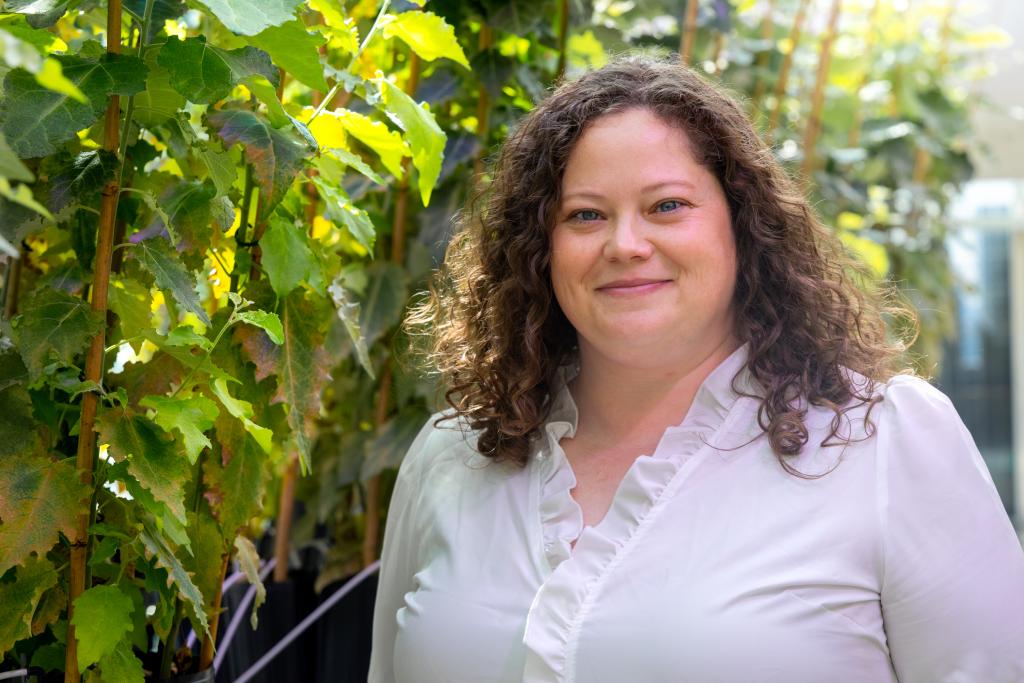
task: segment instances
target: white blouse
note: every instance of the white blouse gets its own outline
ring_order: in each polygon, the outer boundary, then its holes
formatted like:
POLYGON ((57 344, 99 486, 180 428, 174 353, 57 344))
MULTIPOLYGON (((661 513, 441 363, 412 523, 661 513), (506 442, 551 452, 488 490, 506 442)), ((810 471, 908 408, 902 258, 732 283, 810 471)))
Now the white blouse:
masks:
MULTIPOLYGON (((876 435, 846 446, 820 446, 835 413, 809 405, 806 420, 810 438, 802 454, 787 461, 805 474, 832 473, 809 481, 784 472, 757 426, 758 401, 737 395, 731 386, 753 389, 744 344, 707 376, 682 424, 666 430, 653 454, 639 456, 624 476, 606 516, 595 526, 583 526, 581 510, 570 493, 577 481, 559 442, 574 435, 578 413, 566 385, 573 371, 564 368, 551 415, 526 469, 496 463, 474 452, 472 433, 427 422, 400 467, 386 524, 374 618, 370 683, 507 683, 786 682, 1018 683, 1024 680, 1024 554, 978 449, 946 396, 919 378, 898 376, 879 388, 885 399, 870 412, 876 435)), ((839 434, 863 437, 865 408, 850 411, 839 434)))

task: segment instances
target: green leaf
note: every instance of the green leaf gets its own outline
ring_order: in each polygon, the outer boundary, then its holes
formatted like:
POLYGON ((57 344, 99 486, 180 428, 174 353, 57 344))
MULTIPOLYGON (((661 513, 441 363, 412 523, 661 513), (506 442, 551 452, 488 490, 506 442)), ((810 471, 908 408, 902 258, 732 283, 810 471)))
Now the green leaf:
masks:
POLYGON ((315 420, 321 407, 321 395, 328 378, 329 360, 322 346, 323 336, 317 327, 317 322, 321 319, 309 298, 300 290, 296 290, 282 302, 282 320, 285 340, 278 361, 278 392, 274 398, 275 402, 284 401, 288 407, 288 422, 298 449, 303 472, 308 472, 311 444, 315 434, 315 420))
POLYGON ((92 310, 90 305, 83 300, 58 290, 43 287, 36 290, 25 305, 24 312, 12 321, 14 339, 32 376, 37 378, 49 362, 56 360, 63 365, 71 365, 76 354, 85 350, 93 337, 102 331, 104 323, 103 315, 92 310))
MULTIPOLYGON (((216 188, 218 196, 227 195, 237 179, 238 171, 237 165, 228 152, 220 149, 218 145, 208 143, 200 145, 193 149, 207 167, 210 179, 216 188)), ((230 229, 230 223, 225 229, 230 229)))
POLYGON ((77 132, 92 125, 101 115, 111 94, 132 95, 144 89, 147 72, 145 64, 138 58, 129 56, 105 54, 97 60, 91 60, 72 55, 57 56, 65 77, 87 96, 89 103, 77 102, 67 94, 40 89, 32 75, 19 68, 9 72, 4 81, 4 96, 0 104, 0 132, 4 133, 11 147, 20 158, 37 157, 53 154, 60 144, 73 138, 77 132))
MULTIPOLYGON (((18 384, 0 387, 0 433, 3 437, 0 441, 0 458, 20 452, 31 446, 38 432, 38 424, 33 415, 31 399, 25 388, 18 384)), ((12 354, 2 354, 0 360, 9 358, 17 361, 18 365, 22 365, 20 358, 12 354)))
POLYGON ((252 422, 253 411, 251 403, 231 396, 225 381, 221 379, 215 379, 210 386, 216 396, 231 415, 241 422, 245 429, 266 453, 270 453, 272 447, 273 431, 252 422))
POLYGON ((346 110, 339 110, 334 112, 324 111, 321 116, 331 116, 337 119, 344 129, 348 133, 377 153, 385 167, 397 178, 401 178, 403 174, 401 163, 402 158, 409 155, 409 150, 405 142, 397 132, 391 130, 385 124, 358 113, 346 110))
POLYGON ((23 164, 8 144, 4 135, 0 132, 0 177, 4 177, 8 179, 26 182, 33 182, 35 178, 34 174, 23 164))
POLYGON ((4 11, 25 14, 30 26, 37 28, 52 25, 63 15, 70 0, 6 0, 4 11))
POLYGON ((57 214, 70 207, 75 209, 79 205, 89 203, 90 199, 98 198, 105 184, 113 179, 120 165, 115 154, 104 150, 91 150, 77 155, 53 174, 46 203, 49 210, 57 214))
POLYGON ((250 622, 252 629, 257 629, 258 625, 257 610, 266 600, 266 589, 259 575, 259 557, 252 540, 242 535, 235 537, 234 545, 239 566, 249 583, 257 589, 251 613, 250 622))
POLYGON ((126 339, 132 336, 144 332, 152 327, 151 295, 148 287, 131 278, 121 278, 114 276, 108 288, 108 301, 109 307, 118 317, 121 330, 121 338, 126 339))
POLYGON ((433 187, 439 176, 443 161, 446 138, 426 104, 418 104, 403 91, 382 77, 375 81, 381 90, 382 99, 387 115, 406 132, 406 138, 412 151, 413 163, 419 172, 418 185, 424 206, 428 205, 433 187))
POLYGON ((323 67, 320 60, 319 49, 326 41, 322 35, 308 32, 304 24, 297 19, 280 25, 269 27, 249 39, 249 43, 268 52, 275 64, 302 83, 317 91, 325 92, 330 89, 323 75, 323 67))
POLYGON ((396 264, 388 262, 376 262, 367 267, 368 286, 360 301, 361 307, 360 328, 368 346, 372 346, 385 332, 400 322, 407 298, 407 276, 404 270, 396 264))
POLYGON ((149 71, 144 90, 135 95, 133 119, 145 128, 152 128, 161 124, 176 116, 178 112, 185 107, 187 101, 185 96, 171 86, 171 72, 159 65, 158 58, 162 48, 154 47, 147 50, 144 61, 149 71))
POLYGON ((184 502, 186 480, 190 479, 188 462, 177 449, 175 441, 158 428, 154 423, 142 416, 118 409, 109 409, 101 412, 96 427, 101 443, 108 443, 108 452, 115 461, 127 460, 129 473, 160 502, 164 504, 175 518, 182 523, 186 522, 184 502))
POLYGON ((267 108, 267 116, 274 128, 282 128, 291 124, 291 119, 278 98, 275 86, 262 76, 256 75, 246 79, 244 83, 267 108))
POLYGON ((186 348, 171 346, 163 346, 162 351, 173 358, 186 367, 189 372, 194 371, 203 373, 212 378, 221 379, 225 381, 238 383, 239 380, 218 366, 204 354, 195 354, 186 348))
POLYGON ((213 347, 212 341, 206 337, 199 334, 189 325, 180 325, 169 332, 163 341, 163 345, 183 347, 196 347, 205 351, 210 351, 213 347))
POLYGON ((245 430, 240 422, 223 415, 218 419, 216 426, 217 441, 221 448, 221 460, 213 458, 205 460, 203 466, 206 495, 221 525, 225 537, 231 538, 255 516, 261 512, 266 482, 264 463, 266 458, 255 441, 245 430))
POLYGON ((376 376, 369 355, 367 344, 361 332, 359 323, 360 315, 360 306, 344 286, 344 277, 340 276, 330 286, 328 290, 336 307, 338 316, 344 325, 355 347, 358 360, 372 379, 376 376))
MULTIPOLYGON (((30 188, 26 185, 20 184, 16 186, 11 186, 7 179, 0 177, 0 197, 2 197, 50 220, 55 220, 46 208, 37 202, 30 188)), ((24 221, 17 221, 20 223, 24 221)))
POLYGON ((201 304, 195 289, 196 285, 195 279, 185 268, 178 257, 161 238, 155 238, 137 243, 132 252, 146 270, 152 274, 159 289, 170 291, 175 300, 185 309, 192 312, 207 326, 211 324, 208 316, 201 304))
POLYGON ((208 122, 229 148, 237 142, 243 145, 245 158, 253 168, 255 180, 260 187, 260 211, 267 216, 280 201, 301 170, 309 148, 288 128, 277 130, 265 119, 249 110, 218 110, 208 115, 208 122))
POLYGON ((107 584, 88 588, 74 602, 71 622, 74 626, 77 643, 77 658, 79 671, 83 671, 104 657, 113 653, 116 647, 133 628, 132 614, 133 608, 132 600, 117 585, 107 584))
POLYGON ((361 157, 345 149, 335 148, 327 148, 322 151, 322 155, 315 163, 318 169, 323 170, 322 160, 325 156, 331 159, 338 161, 341 165, 348 166, 354 169, 377 184, 384 185, 385 183, 384 179, 365 163, 361 157))
POLYGON ((168 574, 168 586, 176 586, 179 596, 187 602, 197 620, 198 631, 209 634, 208 622, 204 608, 202 594, 192 581, 192 577, 175 555, 174 551, 163 537, 153 529, 147 527, 140 533, 140 538, 145 548, 147 556, 154 559, 156 565, 166 570, 168 574))
POLYGON ((24 452, 0 458, 0 527, 0 576, 12 566, 23 563, 32 552, 42 556, 58 542, 60 533, 74 539, 77 515, 87 509, 88 487, 81 483, 72 460, 54 461, 44 456, 24 452))
POLYGON ((217 602, 222 578, 220 573, 222 557, 225 552, 225 541, 215 519, 205 509, 197 513, 190 512, 188 528, 193 554, 184 558, 182 562, 184 567, 193 577, 193 581, 203 596, 205 612, 213 614, 219 610, 220 606, 217 602))
POLYGON ((53 586, 57 584, 58 576, 51 562, 44 557, 29 557, 24 564, 16 570, 13 582, 0 583, 0 657, 8 652, 16 642, 32 636, 31 623, 36 607, 44 593, 53 586))
POLYGON ((227 98, 233 86, 250 76, 260 74, 276 85, 280 74, 265 51, 249 46, 233 50, 227 50, 208 44, 203 36, 182 40, 171 36, 160 50, 157 59, 159 66, 167 70, 171 87, 190 101, 198 103, 212 103, 227 98))
POLYGON ((270 217, 268 229, 260 240, 262 252, 262 264, 273 288, 279 297, 285 297, 303 281, 311 281, 317 273, 318 265, 315 255, 311 249, 305 231, 283 218, 276 215, 270 217))
POLYGON ((318 177, 314 177, 313 181, 325 203, 327 217, 337 224, 343 225, 357 242, 372 254, 375 241, 376 230, 367 212, 354 204, 345 192, 338 186, 330 185, 318 177))
POLYGON ((238 314, 239 320, 263 329, 274 343, 279 345, 283 343, 283 331, 280 319, 275 313, 271 313, 259 310, 252 311, 244 311, 238 314))
POLYGON ((153 420, 168 433, 176 429, 183 435, 186 453, 191 464, 195 464, 202 449, 212 447, 211 442, 204 433, 213 427, 214 422, 220 411, 214 402, 200 394, 191 397, 175 398, 160 396, 147 396, 138 403, 142 406, 153 409, 156 413, 153 420))
POLYGON ((216 188, 209 182, 183 181, 173 185, 160 196, 159 203, 163 213, 157 213, 149 227, 157 230, 169 220, 168 231, 177 244, 178 248, 193 251, 202 251, 210 242, 211 228, 218 228, 223 232, 230 228, 234 218, 234 212, 227 197, 219 197, 216 188), (222 202, 228 202, 228 210, 224 210, 222 202))
POLYGON ((135 656, 132 646, 129 642, 122 640, 116 646, 113 651, 99 660, 99 665, 103 681, 115 681, 119 683, 145 683, 145 673, 141 661, 135 656))
POLYGON ((301 4, 302 0, 261 0, 258 4, 248 0, 204 0, 203 4, 232 32, 244 35, 254 35, 268 27, 284 24, 293 18, 296 7, 301 4))
POLYGON ((428 62, 443 57, 455 61, 468 69, 469 64, 464 53, 455 36, 454 28, 432 12, 410 11, 395 15, 386 15, 381 22, 384 38, 398 37, 422 58, 428 62))

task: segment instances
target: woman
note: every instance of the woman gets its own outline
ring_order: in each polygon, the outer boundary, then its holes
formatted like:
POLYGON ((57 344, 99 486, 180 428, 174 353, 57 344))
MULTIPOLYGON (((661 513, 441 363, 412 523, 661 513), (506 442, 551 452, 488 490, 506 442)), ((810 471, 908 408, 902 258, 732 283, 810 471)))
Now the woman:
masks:
POLYGON ((402 462, 387 520, 375 614, 370 680, 431 682, 862 681, 1024 681, 1024 555, 977 448, 946 397, 919 378, 897 372, 902 346, 888 341, 877 295, 859 291, 848 278, 853 265, 786 178, 734 100, 681 65, 636 57, 619 60, 558 89, 523 120, 503 146, 484 205, 470 213, 448 252, 438 287, 410 320, 433 332, 433 360, 448 383, 450 409, 427 423, 402 462))

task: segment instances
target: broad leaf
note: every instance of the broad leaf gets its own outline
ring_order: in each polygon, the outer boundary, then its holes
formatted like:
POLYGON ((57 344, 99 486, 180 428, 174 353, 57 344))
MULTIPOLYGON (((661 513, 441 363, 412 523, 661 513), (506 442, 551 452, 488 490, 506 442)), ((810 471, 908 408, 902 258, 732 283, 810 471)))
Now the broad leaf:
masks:
POLYGON ((272 431, 256 424, 251 419, 254 415, 251 403, 231 396, 225 381, 221 379, 215 379, 211 386, 214 394, 231 415, 240 421, 244 428, 267 454, 271 451, 273 435, 272 431))
POLYGON ((204 597, 204 610, 211 614, 219 611, 220 605, 216 604, 222 579, 220 574, 222 558, 226 550, 225 541, 215 519, 207 511, 203 510, 197 513, 189 513, 188 531, 193 551, 193 555, 182 558, 183 567, 192 575, 194 583, 204 597))
POLYGON ((182 524, 186 521, 184 504, 185 484, 189 477, 188 462, 179 451, 174 440, 159 429, 154 423, 142 416, 118 409, 103 410, 96 423, 101 443, 108 444, 109 452, 115 461, 127 460, 129 473, 159 501, 164 504, 182 524))
POLYGON ((23 164, 11 148, 3 134, 0 132, 0 177, 4 177, 8 179, 26 182, 33 182, 35 178, 34 174, 23 164))
POLYGON ((171 36, 160 50, 157 59, 159 66, 167 70, 171 87, 190 101, 198 103, 212 103, 223 99, 229 95, 232 87, 248 77, 258 74, 264 76, 273 84, 278 83, 279 74, 265 51, 249 46, 233 50, 227 50, 208 44, 204 36, 182 40, 171 36))
POLYGON ((266 483, 265 456, 255 441, 245 430, 240 422, 222 414, 216 424, 217 441, 221 449, 221 460, 210 458, 204 461, 203 467, 206 496, 220 523, 225 537, 231 538, 255 516, 261 512, 266 483))
POLYGON ((145 89, 135 95, 133 119, 144 127, 152 128, 173 118, 186 104, 187 98, 171 86, 171 72, 159 65, 158 60, 161 49, 155 47, 146 51, 145 62, 149 70, 145 89))
POLYGON ((372 150, 378 155, 387 170, 397 178, 401 178, 403 174, 401 163, 402 158, 409 155, 408 147, 399 134, 389 128, 385 124, 358 113, 347 110, 340 110, 333 112, 324 112, 321 116, 334 116, 341 124, 347 133, 353 136, 372 150))
POLYGON ((323 67, 320 60, 319 49, 326 41, 322 35, 308 32, 305 26, 300 20, 292 20, 278 26, 269 27, 249 39, 250 43, 267 52, 276 64, 297 80, 317 91, 325 92, 330 89, 323 75, 323 67))
POLYGON ((8 455, 0 460, 0 535, 0 576, 12 566, 23 563, 33 552, 41 557, 59 541, 59 532, 72 539, 75 535, 76 516, 87 509, 88 487, 81 483, 72 461, 54 461, 45 456, 28 453, 8 455))
POLYGON ((262 252, 262 265, 273 288, 279 297, 285 297, 303 281, 312 281, 318 273, 319 267, 304 230, 297 227, 289 221, 274 214, 270 219, 268 228, 260 241, 262 252))
POLYGON ((50 625, 59 621, 67 607, 67 594, 59 583, 46 590, 33 613, 31 627, 32 635, 39 635, 50 625))
POLYGON ((282 128, 291 124, 291 118, 285 110, 277 95, 276 88, 266 78, 257 75, 246 79, 245 85, 267 108, 267 116, 274 128, 282 128))
POLYGON ((132 646, 129 642, 122 640, 116 646, 113 651, 99 660, 102 681, 117 681, 117 683, 145 683, 145 673, 141 661, 135 656, 132 646))
POLYGON ((372 346, 385 332, 400 322, 408 294, 407 287, 407 276, 404 270, 396 264, 388 262, 376 262, 367 267, 368 285, 360 301, 361 307, 360 328, 368 346, 372 346))
POLYGON ((46 204, 50 211, 57 214, 67 208, 86 203, 89 199, 99 197, 100 193, 107 182, 113 179, 118 168, 117 156, 104 150, 92 150, 80 153, 53 175, 46 204))
POLYGON ((280 352, 280 346, 274 343, 265 331, 246 326, 239 326, 234 329, 233 334, 235 342, 241 346, 247 357, 255 364, 255 378, 258 383, 275 373, 280 352))
POLYGON ((8 73, 4 82, 4 96, 0 102, 0 132, 4 133, 11 147, 20 158, 37 157, 52 154, 60 144, 74 137, 77 132, 93 124, 102 113, 111 94, 132 95, 144 89, 147 70, 143 62, 137 57, 105 54, 97 60, 91 60, 72 55, 57 56, 65 77, 87 96, 89 103, 78 102, 66 94, 40 89, 34 77, 26 71, 17 68, 8 73))
MULTIPOLYGON (((385 183, 384 179, 378 174, 357 155, 345 149, 339 148, 328 148, 321 151, 322 155, 315 163, 318 170, 324 175, 325 162, 325 157, 329 164, 331 160, 337 162, 338 169, 342 171, 344 166, 348 166, 365 176, 377 184, 384 185, 385 183)), ((340 175, 334 181, 340 181, 340 175)))
POLYGON ((234 545, 239 566, 249 583, 257 589, 251 613, 250 622, 252 629, 257 629, 258 625, 257 613, 260 606, 266 601, 266 589, 259 575, 259 557, 256 549, 251 540, 243 535, 235 537, 234 545))
POLYGON ((382 77, 376 81, 381 90, 383 104, 389 117, 406 132, 406 138, 412 151, 414 164, 419 172, 418 186, 424 206, 429 204, 431 193, 439 175, 443 161, 446 138, 436 121, 434 116, 424 104, 418 104, 404 92, 382 77))
POLYGON ((243 145, 245 158, 253 168, 255 178, 260 188, 260 210, 265 216, 277 205, 299 173, 309 149, 289 128, 276 129, 265 119, 249 110, 218 110, 208 115, 208 122, 229 148, 237 142, 243 145))
POLYGON ((134 603, 118 586, 110 584, 90 587, 74 601, 72 623, 75 627, 75 635, 77 642, 77 658, 79 670, 83 671, 88 667, 100 661, 100 659, 113 653, 116 647, 133 628, 132 612, 134 603))
POLYGON ((117 315, 120 322, 121 336, 124 340, 131 336, 150 329, 152 325, 151 295, 149 289, 134 279, 114 277, 111 281, 108 290, 108 306, 117 315))
POLYGON ((352 341, 356 350, 358 360, 372 379, 375 375, 369 355, 367 344, 360 330, 360 305, 344 286, 344 277, 339 277, 331 285, 328 290, 336 307, 338 317, 342 322, 352 341))
POLYGON ((202 4, 209 8, 224 25, 233 32, 244 35, 254 35, 271 26, 281 25, 293 19, 295 10, 302 0, 265 0, 255 3, 250 0, 204 0, 202 4))
POLYGON ((37 28, 50 26, 64 15, 70 0, 7 0, 3 11, 24 14, 30 26, 37 28))
POLYGON ((275 402, 283 400, 288 405, 288 422, 298 448, 303 472, 308 472, 311 443, 315 434, 314 423, 321 407, 321 393, 328 379, 329 361, 322 347, 322 335, 317 327, 317 321, 321 319, 312 303, 302 290, 296 290, 282 302, 281 315, 285 339, 278 366, 279 389, 274 398, 275 402))
POLYGON ((280 319, 276 314, 258 310, 243 311, 238 314, 239 320, 246 323, 263 329, 274 343, 279 345, 283 343, 283 331, 280 319))
POLYGON ((31 626, 32 617, 38 603, 45 592, 57 583, 58 575, 50 561, 44 556, 30 558, 16 570, 13 582, 0 583, 0 657, 8 652, 15 643, 32 635, 31 626))
POLYGON ((85 350, 93 336, 101 332, 104 324, 103 315, 92 310, 90 305, 83 300, 55 289, 41 288, 34 292, 24 307, 25 312, 12 320, 13 334, 26 365, 34 377, 40 375, 47 364, 55 360, 64 365, 72 364, 74 355, 85 350))
POLYGON ((372 253, 375 241, 376 233, 375 227, 366 211, 354 204, 346 193, 340 187, 329 184, 318 177, 314 177, 313 181, 325 203, 327 217, 337 224, 345 226, 351 236, 370 253, 372 253))
POLYGON ((204 433, 212 428, 219 411, 215 403, 201 394, 189 397, 176 398, 161 396, 147 396, 139 402, 141 406, 154 409, 155 413, 153 420, 168 433, 175 428, 182 434, 186 452, 190 462, 194 465, 202 449, 211 447, 211 442, 204 433))
POLYGON ((429 61, 444 57, 451 59, 468 68, 469 64, 464 53, 455 36, 454 28, 432 12, 410 11, 395 15, 387 15, 381 23, 384 38, 398 37, 422 58, 429 61))
POLYGON ((234 216, 233 208, 226 197, 220 196, 213 184, 193 181, 183 181, 172 186, 160 196, 159 202, 162 212, 155 215, 147 230, 158 230, 160 226, 167 226, 179 249, 198 251, 210 243, 210 234, 213 229, 224 231, 230 229, 234 216), (170 220, 170 225, 166 225, 166 220, 170 220))
POLYGON ((195 347, 205 351, 210 351, 213 347, 212 341, 206 337, 197 333, 191 325, 180 325, 169 332, 163 340, 163 345, 168 346, 187 347, 195 347))
POLYGON ((172 251, 161 238, 140 241, 132 250, 135 257, 153 276, 159 289, 170 291, 176 301, 187 310, 193 312, 207 327, 211 324, 208 316, 201 304, 195 289, 196 283, 195 279, 185 268, 177 254, 172 251))
POLYGON ((156 531, 148 527, 140 533, 140 538, 146 551, 147 556, 153 558, 157 566, 166 570, 168 574, 168 586, 175 586, 180 597, 186 601, 197 621, 197 630, 208 634, 209 630, 206 613, 203 607, 203 596, 192 580, 192 576, 184 567, 167 541, 156 531))
MULTIPOLYGON (((30 396, 24 387, 18 384, 0 387, 0 433, 3 437, 0 441, 0 458, 20 452, 31 446, 37 434, 38 424, 33 415, 30 396)), ((0 358, 0 363, 9 358, 17 361, 21 365, 20 359, 13 354, 2 354, 0 358)))

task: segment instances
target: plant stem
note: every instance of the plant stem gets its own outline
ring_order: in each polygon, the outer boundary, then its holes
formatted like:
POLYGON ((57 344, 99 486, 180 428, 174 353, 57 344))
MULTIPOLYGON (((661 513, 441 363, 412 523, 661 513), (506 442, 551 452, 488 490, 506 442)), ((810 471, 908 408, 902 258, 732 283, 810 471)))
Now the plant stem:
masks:
MULTIPOLYGON (((369 31, 364 38, 362 42, 350 60, 345 71, 350 72, 357 63, 359 58, 371 39, 374 35, 382 19, 390 5, 391 0, 384 0, 380 9, 369 31)), ((307 125, 319 116, 333 99, 343 84, 343 80, 338 80, 314 111, 307 125)))
POLYGON ((838 22, 842 4, 841 0, 833 0, 827 30, 821 44, 819 62, 813 94, 810 114, 805 131, 803 143, 803 154, 802 175, 805 182, 810 182, 816 159, 815 152, 815 147, 821 126, 821 113, 824 102, 824 89, 828 78, 832 48, 837 32, 838 22))
POLYGON ((555 80, 556 83, 560 82, 564 76, 566 65, 566 54, 568 27, 569 9, 569 0, 560 0, 559 17, 558 48, 559 55, 556 69, 555 80))
MULTIPOLYGON (((105 318, 107 311, 107 299, 117 201, 119 193, 119 178, 107 183, 102 190, 100 214, 92 286, 92 309, 105 318)), ((72 621, 74 601, 86 590, 88 529, 91 513, 89 509, 77 516, 76 527, 71 547, 67 643, 65 665, 65 683, 78 683, 80 679, 77 657, 77 639, 72 621)), ((91 492, 94 488, 93 475, 95 464, 96 435, 94 427, 99 397, 95 392, 87 392, 83 395, 76 463, 81 481, 91 492)), ((106 332, 105 327, 93 338, 86 360, 85 381, 101 382, 106 332)), ((104 122, 104 149, 114 153, 119 147, 119 97, 113 94, 109 99, 104 122)), ((107 54, 119 54, 121 47, 121 0, 109 0, 107 8, 107 54)), ((91 503, 91 494, 87 500, 91 503)))
POLYGON ((175 610, 170 631, 161 656, 160 679, 165 680, 170 677, 172 663, 181 622, 184 615, 184 606, 179 596, 175 601, 175 610))
POLYGON ((681 32, 680 53, 680 59, 683 64, 689 63, 692 50, 696 35, 697 23, 697 12, 699 0, 687 0, 686 15, 685 14, 684 26, 681 32))
POLYGON ((170 398, 174 398, 183 389, 198 370, 206 364, 214 350, 228 328, 238 320, 233 309, 231 314, 214 339, 210 347, 201 359, 199 363, 192 367, 189 373, 178 387, 172 394, 170 398))
POLYGON ((768 138, 771 139, 778 124, 785 95, 788 77, 799 42, 806 13, 810 0, 801 0, 789 36, 789 49, 784 55, 774 93, 774 104, 766 133, 768 138))

